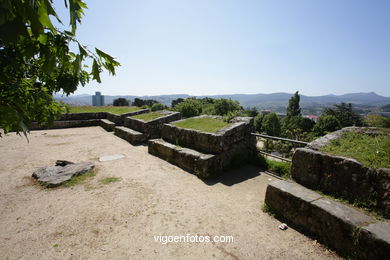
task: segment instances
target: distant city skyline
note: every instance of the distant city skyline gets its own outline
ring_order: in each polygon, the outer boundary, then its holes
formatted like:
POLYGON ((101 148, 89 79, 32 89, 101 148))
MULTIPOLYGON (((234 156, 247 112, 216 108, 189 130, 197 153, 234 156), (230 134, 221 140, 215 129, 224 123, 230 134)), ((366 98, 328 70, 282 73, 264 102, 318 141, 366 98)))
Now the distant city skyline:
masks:
MULTIPOLYGON (((77 32, 77 38, 83 43, 93 47, 97 47, 117 57, 122 66, 117 70, 117 76, 113 77, 103 74, 101 84, 92 81, 84 88, 80 87, 75 94, 92 94, 99 91, 106 95, 153 95, 176 94, 203 95, 271 93, 280 92, 292 93, 298 90, 301 94, 313 96, 365 92, 373 92, 383 96, 390 97, 390 5, 390 1, 383 0, 367 1, 360 0, 328 1, 297 0, 293 1, 221 0, 193 0, 185 1, 173 0, 159 1, 155 0, 135 1, 118 0, 110 4, 103 0, 87 1, 88 9, 82 23, 77 32)), ((56 1, 57 11, 64 17, 63 1, 56 1)))

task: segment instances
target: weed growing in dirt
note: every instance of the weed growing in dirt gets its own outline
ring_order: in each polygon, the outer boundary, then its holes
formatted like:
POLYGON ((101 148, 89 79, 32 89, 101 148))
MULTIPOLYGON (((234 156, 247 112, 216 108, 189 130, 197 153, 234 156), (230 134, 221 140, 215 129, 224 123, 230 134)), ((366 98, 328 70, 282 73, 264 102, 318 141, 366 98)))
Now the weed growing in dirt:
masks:
POLYGON ((92 177, 96 176, 96 172, 94 171, 90 171, 86 173, 78 176, 73 177, 69 180, 63 183, 62 186, 67 187, 71 187, 84 182, 88 179, 92 177))
POLYGON ((109 177, 105 178, 98 181, 103 184, 107 184, 115 182, 119 182, 121 179, 122 178, 114 177, 109 177))

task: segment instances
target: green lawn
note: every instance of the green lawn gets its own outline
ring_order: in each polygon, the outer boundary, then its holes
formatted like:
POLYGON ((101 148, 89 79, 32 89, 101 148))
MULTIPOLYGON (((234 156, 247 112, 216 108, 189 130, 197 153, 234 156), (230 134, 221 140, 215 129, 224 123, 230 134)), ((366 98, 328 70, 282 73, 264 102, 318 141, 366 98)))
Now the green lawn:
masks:
POLYGON ((69 113, 77 113, 96 112, 110 112, 114 114, 122 114, 132 112, 143 109, 139 107, 125 106, 96 106, 98 107, 92 106, 70 106, 70 110, 69 113))
POLYGON ((160 111, 155 111, 157 112, 153 112, 141 114, 130 117, 132 118, 139 119, 145 121, 149 121, 163 116, 165 115, 167 114, 165 114, 160 111))
POLYGON ((328 145, 322 148, 321 150, 328 153, 335 155, 353 158, 364 164, 365 166, 373 168, 390 168, 390 132, 387 132, 383 134, 374 135, 370 135, 361 133, 347 132, 341 138, 334 140, 328 145))
POLYGON ((200 117, 202 118, 189 118, 185 120, 179 122, 173 123, 175 125, 179 127, 186 128, 188 128, 202 131, 206 132, 215 133, 219 130, 231 124, 226 122, 222 119, 218 118, 204 117, 200 117))

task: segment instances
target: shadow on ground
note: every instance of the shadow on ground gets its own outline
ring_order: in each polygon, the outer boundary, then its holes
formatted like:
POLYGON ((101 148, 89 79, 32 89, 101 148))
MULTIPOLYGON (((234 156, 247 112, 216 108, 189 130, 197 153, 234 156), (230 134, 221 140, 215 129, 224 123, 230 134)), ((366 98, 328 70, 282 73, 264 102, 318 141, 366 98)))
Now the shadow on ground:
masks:
POLYGON ((255 166, 253 165, 248 164, 229 170, 222 173, 219 177, 211 179, 202 179, 203 182, 208 185, 214 185, 218 183, 221 183, 227 186, 231 186, 245 181, 261 175, 261 168, 255 166))

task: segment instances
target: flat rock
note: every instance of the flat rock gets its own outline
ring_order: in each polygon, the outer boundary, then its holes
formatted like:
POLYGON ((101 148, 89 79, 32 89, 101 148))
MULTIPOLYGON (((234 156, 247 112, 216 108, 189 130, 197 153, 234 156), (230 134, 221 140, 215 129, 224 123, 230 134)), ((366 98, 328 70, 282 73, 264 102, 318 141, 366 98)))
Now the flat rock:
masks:
POLYGON ((50 166, 41 168, 36 171, 32 174, 32 177, 45 184, 49 187, 53 187, 58 186, 65 182, 69 180, 74 176, 81 175, 93 169, 94 168, 94 164, 90 162, 74 163, 66 161, 57 161, 55 166, 50 166))
POLYGON ((125 157, 123 154, 114 154, 112 155, 108 155, 100 157, 99 160, 101 162, 116 160, 121 159, 125 157))

